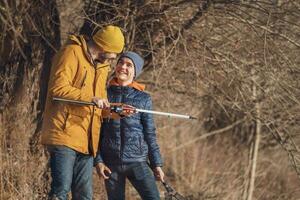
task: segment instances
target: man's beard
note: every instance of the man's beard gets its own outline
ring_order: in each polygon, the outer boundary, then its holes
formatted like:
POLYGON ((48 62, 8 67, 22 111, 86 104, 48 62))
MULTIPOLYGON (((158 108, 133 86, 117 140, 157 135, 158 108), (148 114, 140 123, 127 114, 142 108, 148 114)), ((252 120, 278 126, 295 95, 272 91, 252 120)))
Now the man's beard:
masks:
POLYGON ((95 64, 99 64, 103 62, 100 61, 102 60, 96 59, 94 61, 95 64))

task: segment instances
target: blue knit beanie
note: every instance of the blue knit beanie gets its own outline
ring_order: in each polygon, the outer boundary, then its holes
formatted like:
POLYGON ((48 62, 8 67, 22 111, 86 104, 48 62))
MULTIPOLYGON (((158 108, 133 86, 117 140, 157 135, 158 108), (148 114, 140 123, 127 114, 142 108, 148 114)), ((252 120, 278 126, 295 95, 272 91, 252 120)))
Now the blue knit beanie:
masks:
POLYGON ((126 57, 132 60, 133 63, 135 68, 135 74, 134 79, 135 79, 141 74, 144 63, 144 61, 142 57, 136 53, 131 51, 127 51, 127 52, 122 53, 119 59, 119 60, 124 57, 126 57))

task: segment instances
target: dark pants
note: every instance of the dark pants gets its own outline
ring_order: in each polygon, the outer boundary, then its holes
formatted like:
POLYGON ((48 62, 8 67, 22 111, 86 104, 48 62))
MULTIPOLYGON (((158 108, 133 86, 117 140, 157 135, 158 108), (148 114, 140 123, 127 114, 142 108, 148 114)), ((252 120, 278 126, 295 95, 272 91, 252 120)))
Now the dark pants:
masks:
POLYGON ((127 177, 131 183, 135 188, 138 192, 143 200, 158 200, 160 199, 158 190, 155 181, 154 175, 149 167, 146 162, 137 162, 135 163, 126 164, 118 165, 108 165, 108 166, 112 172, 109 179, 105 180, 105 184, 108 196, 108 200, 125 200, 125 181, 127 177))
POLYGON ((52 180, 51 186, 51 190, 49 195, 49 199, 62 200, 66 200, 69 192, 72 191, 72 200, 92 200, 92 180, 93 160, 92 156, 80 153, 72 149, 65 146, 53 145, 49 145, 48 150, 50 154, 50 164, 52 180))

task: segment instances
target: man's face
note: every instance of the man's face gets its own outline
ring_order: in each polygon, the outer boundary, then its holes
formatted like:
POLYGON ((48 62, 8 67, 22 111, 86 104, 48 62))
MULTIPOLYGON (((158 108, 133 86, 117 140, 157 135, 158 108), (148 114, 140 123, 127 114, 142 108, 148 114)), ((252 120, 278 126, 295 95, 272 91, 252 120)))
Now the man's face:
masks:
POLYGON ((120 81, 125 82, 131 83, 133 81, 135 74, 135 69, 134 64, 131 59, 124 57, 120 59, 116 66, 115 70, 116 76, 120 81))
POLYGON ((100 63, 102 64, 106 63, 110 64, 116 59, 117 55, 116 53, 107 53, 99 51, 98 51, 95 56, 94 62, 95 61, 96 63, 100 63))
POLYGON ((102 64, 106 63, 110 64, 116 59, 117 55, 118 54, 114 53, 104 52, 95 42, 91 40, 88 44, 88 49, 93 60, 96 64, 98 63, 102 64))

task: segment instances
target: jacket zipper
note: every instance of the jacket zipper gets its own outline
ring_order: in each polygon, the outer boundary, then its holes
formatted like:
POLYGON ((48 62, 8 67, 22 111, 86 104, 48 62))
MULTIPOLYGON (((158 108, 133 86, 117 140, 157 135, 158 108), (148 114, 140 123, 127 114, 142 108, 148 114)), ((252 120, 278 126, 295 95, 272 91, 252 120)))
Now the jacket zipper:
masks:
MULTIPOLYGON (((94 105, 92 109, 91 122, 90 127, 91 127, 89 131, 89 149, 92 151, 90 152, 93 156, 94 154, 93 144, 92 131, 93 123, 94 113, 95 107, 94 105)), ((93 89, 93 96, 95 96, 96 77, 96 68, 94 65, 94 74, 93 89)))
MULTIPOLYGON (((122 159, 124 147, 124 132, 122 130, 122 123, 123 119, 121 117, 120 120, 120 137, 121 141, 120 152, 120 158, 121 164, 123 163, 123 159, 122 159)), ((123 102, 123 91, 122 91, 123 89, 121 88, 121 95, 120 93, 121 97, 121 101, 119 102, 123 102)))

